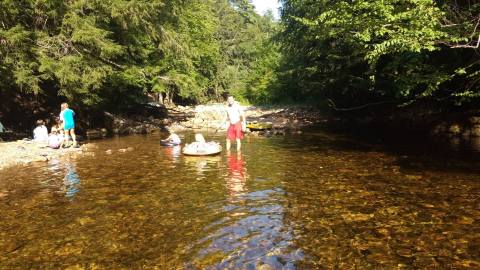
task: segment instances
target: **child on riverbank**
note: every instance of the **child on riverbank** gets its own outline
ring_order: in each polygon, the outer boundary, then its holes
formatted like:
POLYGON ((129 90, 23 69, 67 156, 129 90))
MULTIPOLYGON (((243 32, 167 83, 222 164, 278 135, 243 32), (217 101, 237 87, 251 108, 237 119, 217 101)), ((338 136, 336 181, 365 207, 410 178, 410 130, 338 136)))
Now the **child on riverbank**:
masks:
POLYGON ((50 134, 48 138, 48 147, 52 148, 53 149, 58 149, 60 146, 63 140, 63 136, 61 132, 58 130, 54 130, 52 127, 52 131, 50 134))
POLYGON ((65 137, 60 147, 69 147, 69 134, 72 138, 74 147, 77 147, 77 144, 75 132, 75 123, 74 119, 75 113, 73 110, 69 109, 69 105, 66 103, 62 103, 61 106, 60 120, 63 122, 63 128, 65 137))
POLYGON ((33 133, 34 141, 37 142, 47 143, 49 135, 48 134, 48 130, 43 120, 37 120, 36 123, 36 127, 33 131, 33 133))
POLYGON ((55 119, 54 123, 51 128, 51 133, 61 134, 63 135, 64 131, 63 133, 62 120, 61 122, 60 117, 55 117, 55 119))

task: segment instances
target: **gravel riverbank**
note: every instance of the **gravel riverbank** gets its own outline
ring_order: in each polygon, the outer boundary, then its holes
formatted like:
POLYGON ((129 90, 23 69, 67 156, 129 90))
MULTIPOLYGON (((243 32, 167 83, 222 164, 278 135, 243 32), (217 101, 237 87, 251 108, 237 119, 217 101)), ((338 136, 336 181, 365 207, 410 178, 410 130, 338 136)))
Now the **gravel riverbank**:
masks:
POLYGON ((7 167, 18 165, 25 165, 37 162, 46 162, 50 160, 59 158, 66 155, 74 155, 83 154, 89 149, 89 144, 83 145, 79 148, 52 149, 47 147, 43 144, 25 140, 17 140, 19 141, 7 142, 0 142, 0 170, 7 167))
MULTIPOLYGON (((272 127, 270 131, 275 132, 295 132, 309 126, 316 125, 328 122, 328 117, 318 109, 307 107, 268 107, 244 106, 247 122, 254 122, 268 124, 272 127)), ((175 120, 175 116, 168 128, 173 131, 192 130, 203 130, 224 131, 226 128, 226 106, 223 104, 214 104, 210 105, 202 105, 195 107, 178 107, 175 111, 175 115, 182 115, 187 117, 179 118, 182 120, 175 120)))

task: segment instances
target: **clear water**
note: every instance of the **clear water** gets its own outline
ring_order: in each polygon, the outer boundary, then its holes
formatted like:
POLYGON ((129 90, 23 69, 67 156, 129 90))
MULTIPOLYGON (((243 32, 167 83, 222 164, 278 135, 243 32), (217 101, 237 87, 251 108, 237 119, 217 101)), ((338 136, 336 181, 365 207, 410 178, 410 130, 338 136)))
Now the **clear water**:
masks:
MULTIPOLYGON (((320 132, 309 132, 294 137, 246 138, 241 154, 234 151, 211 157, 183 157, 178 148, 166 148, 159 145, 160 135, 124 137, 95 142, 96 147, 83 156, 72 156, 44 164, 6 169, 0 172, 0 269, 139 269, 329 269, 334 268, 387 269, 480 268, 480 171, 475 160, 461 161, 455 158, 429 159, 414 151, 411 155, 388 152, 382 148, 320 132), (118 150, 133 147, 131 151, 118 150)), ((223 137, 211 133, 207 138, 223 141, 223 137)), ((193 137, 187 133, 186 141, 193 137)))

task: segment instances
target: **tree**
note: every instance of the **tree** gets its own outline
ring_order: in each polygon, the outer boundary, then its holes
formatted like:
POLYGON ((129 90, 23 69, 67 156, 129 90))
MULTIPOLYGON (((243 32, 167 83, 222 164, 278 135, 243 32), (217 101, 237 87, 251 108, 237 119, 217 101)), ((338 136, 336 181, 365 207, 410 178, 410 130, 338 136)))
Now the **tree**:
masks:
MULTIPOLYGON (((471 52, 460 52, 454 48, 476 48, 474 34, 467 38, 468 29, 476 33, 478 20, 471 20, 479 5, 449 3, 447 4, 428 0, 354 1, 320 1, 293 0, 283 1, 282 18, 284 26, 282 38, 288 59, 282 77, 285 85, 290 85, 291 89, 288 93, 301 99, 308 95, 314 95, 321 99, 331 98, 349 105, 381 100, 402 106, 424 99, 460 101, 457 97, 466 95, 465 89, 451 87, 461 81, 474 83, 475 70, 471 68, 476 62, 471 52)), ((478 94, 478 90, 468 92, 472 98, 478 94)))

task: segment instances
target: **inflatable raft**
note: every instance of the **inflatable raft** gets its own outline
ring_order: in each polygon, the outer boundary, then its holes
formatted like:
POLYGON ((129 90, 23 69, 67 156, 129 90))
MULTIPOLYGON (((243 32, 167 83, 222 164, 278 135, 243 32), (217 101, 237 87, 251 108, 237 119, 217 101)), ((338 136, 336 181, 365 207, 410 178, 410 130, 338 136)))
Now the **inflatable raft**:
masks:
POLYGON ((253 131, 264 130, 272 129, 273 128, 273 124, 268 122, 266 123, 259 123, 255 121, 256 122, 252 122, 248 123, 246 127, 251 130, 253 131))
POLYGON ((207 156, 216 155, 222 152, 222 148, 218 143, 210 142, 208 143, 202 143, 204 144, 194 143, 186 145, 183 149, 183 153, 184 155, 193 156, 207 156))
POLYGON ((172 147, 180 145, 180 143, 174 143, 168 140, 161 140, 160 143, 161 147, 162 146, 172 147))

